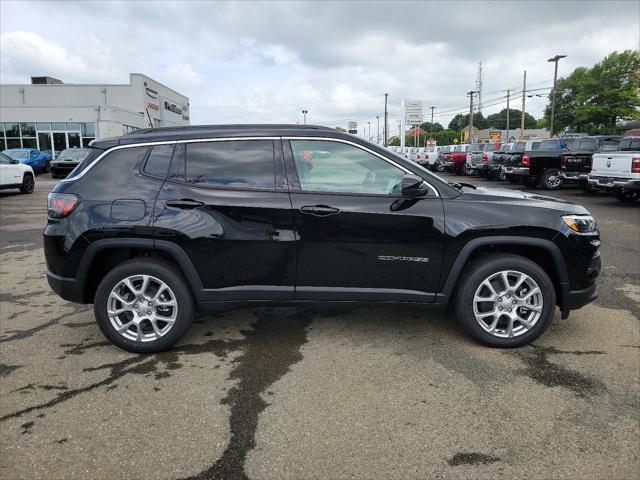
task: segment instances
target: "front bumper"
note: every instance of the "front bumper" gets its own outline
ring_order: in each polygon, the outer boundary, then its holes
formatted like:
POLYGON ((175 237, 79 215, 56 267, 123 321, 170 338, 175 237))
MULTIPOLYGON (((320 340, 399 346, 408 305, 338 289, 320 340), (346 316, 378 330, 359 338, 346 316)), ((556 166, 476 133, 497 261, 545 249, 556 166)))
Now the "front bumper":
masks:
POLYGON ((50 162, 50 168, 53 173, 69 173, 77 167, 78 163, 62 162, 50 162))
POLYGON ((565 311, 578 309, 592 302, 598 298, 599 294, 596 283, 592 286, 579 290, 574 290, 567 292, 562 310, 565 311))
POLYGON ((84 299, 84 276, 73 278, 61 277, 47 270, 47 280, 52 290, 62 298, 65 300, 76 303, 86 303, 84 299))
POLYGON ((630 190, 640 190, 640 179, 633 179, 614 177, 595 176, 589 175, 588 178, 588 183, 593 186, 604 188, 624 188, 630 190))
POLYGON ((589 175, 588 173, 580 172, 563 171, 560 173, 560 177, 566 180, 574 180, 585 181, 588 179, 589 175))

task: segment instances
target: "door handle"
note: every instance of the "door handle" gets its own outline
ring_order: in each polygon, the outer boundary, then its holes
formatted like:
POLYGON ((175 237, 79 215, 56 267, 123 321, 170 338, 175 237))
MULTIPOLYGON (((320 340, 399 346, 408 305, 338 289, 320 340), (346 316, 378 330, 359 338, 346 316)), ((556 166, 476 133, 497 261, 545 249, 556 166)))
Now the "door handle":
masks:
POLYGON ((170 200, 166 201, 166 206, 184 209, 191 209, 201 207, 206 204, 203 202, 190 199, 181 199, 179 200, 170 200))
POLYGON ((302 206, 300 209, 301 213, 322 217, 328 216, 336 214, 340 212, 340 210, 336 208, 324 205, 317 205, 313 206, 302 206))

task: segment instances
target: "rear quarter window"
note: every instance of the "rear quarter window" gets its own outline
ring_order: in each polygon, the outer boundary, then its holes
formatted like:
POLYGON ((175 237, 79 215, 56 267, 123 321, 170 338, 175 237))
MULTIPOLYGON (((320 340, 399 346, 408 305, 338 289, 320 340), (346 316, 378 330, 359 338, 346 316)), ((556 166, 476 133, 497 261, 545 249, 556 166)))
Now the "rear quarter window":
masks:
POLYGON ((83 161, 76 166, 67 176, 66 179, 72 179, 76 177, 90 165, 100 154, 104 153, 104 150, 94 149, 90 149, 88 154, 83 161))
POLYGON ((131 147, 129 148, 123 148, 111 151, 91 168, 83 178, 91 177, 102 183, 107 184, 114 188, 121 187, 125 192, 129 187, 131 176, 134 172, 138 172, 148 152, 148 147, 131 147))
POLYGON ((159 145, 152 147, 144 167, 144 172, 150 175, 161 178, 166 178, 168 174, 169 168, 174 150, 174 144, 170 145, 159 145))

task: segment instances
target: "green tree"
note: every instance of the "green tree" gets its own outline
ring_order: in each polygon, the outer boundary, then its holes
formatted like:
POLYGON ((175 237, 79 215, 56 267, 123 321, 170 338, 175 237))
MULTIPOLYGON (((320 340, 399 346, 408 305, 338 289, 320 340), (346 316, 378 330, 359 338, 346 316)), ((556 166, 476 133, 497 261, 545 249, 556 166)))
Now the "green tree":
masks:
MULTIPOLYGON (((570 130, 595 134, 610 134, 616 132, 620 121, 640 118, 640 87, 637 73, 640 69, 640 52, 628 50, 621 52, 613 52, 591 68, 581 67, 575 69, 568 77, 559 79, 556 86, 556 99, 554 125, 554 133, 570 130)), ((545 110, 545 120, 550 123, 552 91, 549 97, 550 101, 545 110)))
MULTIPOLYGON (((457 114, 450 122, 448 126, 448 130, 455 130, 460 131, 464 129, 469 126, 469 114, 457 114)), ((489 128, 487 121, 484 117, 482 113, 474 113, 474 128, 481 129, 489 128)))
POLYGON ((444 128, 440 123, 436 122, 433 123, 433 129, 431 122, 425 122, 420 125, 420 128, 426 132, 438 132, 444 130, 444 128))
POLYGON ((336 126, 336 130, 339 132, 346 133, 347 131, 347 130, 343 128, 338 126, 337 128, 336 126))
MULTIPOLYGON (((488 124, 487 128, 506 129, 506 120, 507 110, 506 108, 498 112, 487 116, 486 120, 488 124)), ((521 110, 511 109, 510 107, 509 112, 509 129, 512 130, 521 127, 521 110)), ((537 120, 531 115, 525 112, 525 129, 530 129, 537 128, 537 120)))

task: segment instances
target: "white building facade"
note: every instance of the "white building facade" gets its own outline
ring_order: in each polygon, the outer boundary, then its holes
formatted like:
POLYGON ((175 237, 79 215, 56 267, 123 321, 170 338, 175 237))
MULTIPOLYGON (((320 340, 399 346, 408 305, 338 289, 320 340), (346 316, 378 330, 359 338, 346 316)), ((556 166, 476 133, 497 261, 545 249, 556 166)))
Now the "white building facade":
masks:
POLYGON ((190 125, 189 98, 143 74, 131 73, 129 84, 65 84, 51 77, 32 77, 32 84, 12 84, 0 85, 0 151, 9 148, 35 148, 55 154, 65 148, 84 147, 95 138, 102 138, 122 135, 136 129, 153 127, 190 125))

